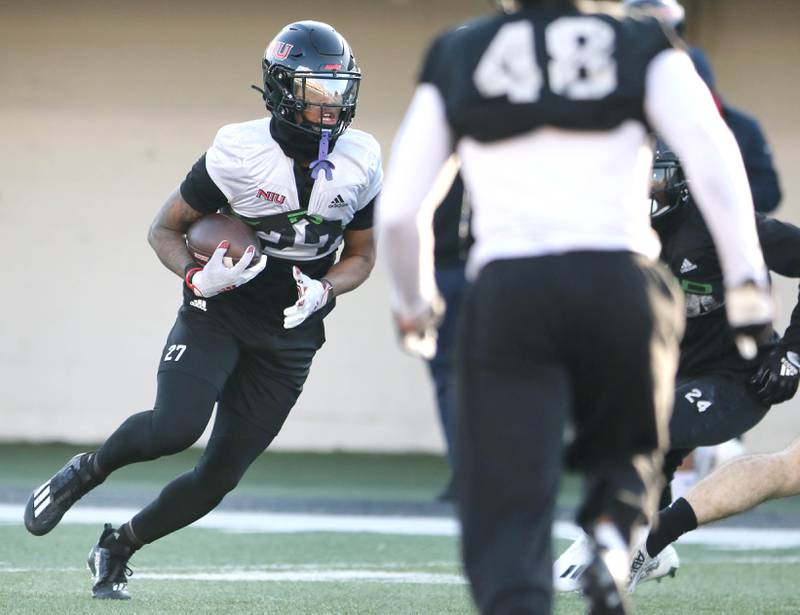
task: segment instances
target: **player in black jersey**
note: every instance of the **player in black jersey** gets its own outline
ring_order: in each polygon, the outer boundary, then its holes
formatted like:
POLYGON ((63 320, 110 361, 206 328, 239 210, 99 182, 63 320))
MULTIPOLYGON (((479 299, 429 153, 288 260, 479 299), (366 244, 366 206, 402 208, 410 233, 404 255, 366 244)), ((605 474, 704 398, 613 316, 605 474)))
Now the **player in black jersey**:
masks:
POLYGON ((194 469, 171 481, 155 500, 117 530, 107 524, 89 557, 94 598, 127 599, 127 561, 137 549, 192 523, 214 509, 275 437, 302 390, 315 354, 325 341, 323 318, 334 306, 334 297, 353 290, 368 278, 374 262, 372 213, 382 178, 379 147, 370 135, 349 127, 355 111, 360 73, 347 41, 329 25, 307 21, 290 24, 271 42, 263 57, 264 99, 273 117, 222 127, 212 145, 157 214, 150 229, 149 242, 165 267, 185 280, 183 304, 161 354, 155 408, 130 416, 97 451, 78 455, 32 494, 25 511, 25 525, 35 536, 50 532, 74 503, 118 468, 185 450, 201 436, 217 403, 217 414, 208 445, 194 469), (232 269, 224 266, 225 241, 204 267, 193 261, 183 235, 194 221, 222 209, 254 226, 262 245, 252 247, 232 269), (337 247, 343 250, 336 263, 337 247))
POLYGON ((429 238, 420 231, 420 207, 440 168, 455 149, 472 203, 474 242, 466 270, 472 281, 461 309, 457 353, 456 480, 465 569, 481 613, 545 614, 552 610, 551 528, 562 457, 586 476, 585 498, 578 519, 593 539, 593 555, 583 581, 593 615, 625 613, 620 585, 627 577, 631 532, 655 509, 656 483, 672 395, 682 317, 670 279, 656 262, 659 248, 644 208, 651 162, 648 124, 660 132, 684 159, 721 252, 727 289, 728 315, 745 353, 765 334, 773 310, 740 155, 708 92, 673 34, 651 17, 626 15, 620 5, 543 1, 503 2, 505 12, 467 22, 438 37, 430 47, 410 109, 396 139, 379 216, 381 243, 394 283, 393 308, 402 336, 425 338, 436 316, 437 298, 427 251, 429 238), (572 442, 565 452, 563 434, 570 418, 572 442))
MULTIPOLYGON (((764 418, 771 406, 788 400, 796 393, 800 379, 800 303, 794 307, 790 323, 782 337, 773 333, 771 343, 763 347, 756 358, 745 360, 737 351, 733 334, 725 317, 725 300, 722 269, 710 232, 690 193, 690 184, 677 157, 662 142, 654 160, 651 199, 652 223, 662 243, 661 257, 678 281, 686 297, 686 329, 680 348, 673 412, 669 426, 670 449, 665 458, 664 471, 666 484, 659 507, 665 509, 672 502, 669 482, 685 457, 697 447, 716 445, 742 435, 764 418)), ((629 584, 632 590, 638 583, 673 573, 680 563, 673 548, 663 551, 676 537, 675 527, 683 527, 684 519, 692 519, 691 509, 685 499, 680 498, 661 515, 666 519, 634 554, 629 584)), ((771 271, 787 277, 800 278, 800 228, 756 213, 756 227, 767 266, 771 271)), ((585 553, 579 540, 553 566, 557 589, 576 589, 585 553)))
MULTIPOLYGON (((782 337, 773 333, 771 345, 765 346, 755 359, 745 360, 736 352, 733 337, 723 315, 722 275, 717 254, 707 227, 693 201, 679 161, 670 151, 662 151, 655 158, 653 196, 653 225, 662 240, 662 256, 686 293, 687 325, 681 349, 673 414, 670 424, 670 450, 665 459, 664 473, 668 483, 684 458, 696 447, 715 445, 743 434, 765 417, 770 407, 794 397, 800 381, 800 302, 794 307, 789 324, 782 337)), ((655 577, 676 564, 664 561, 674 557, 672 550, 662 554, 663 549, 677 538, 686 519, 695 518, 687 499, 680 498, 663 512, 657 528, 634 555, 635 568, 631 576, 632 589, 639 582, 655 577)), ((759 239, 768 269, 785 277, 800 278, 800 227, 756 213, 756 223, 759 239)), ((666 487, 661 502, 662 509, 671 504, 670 490, 666 487)))

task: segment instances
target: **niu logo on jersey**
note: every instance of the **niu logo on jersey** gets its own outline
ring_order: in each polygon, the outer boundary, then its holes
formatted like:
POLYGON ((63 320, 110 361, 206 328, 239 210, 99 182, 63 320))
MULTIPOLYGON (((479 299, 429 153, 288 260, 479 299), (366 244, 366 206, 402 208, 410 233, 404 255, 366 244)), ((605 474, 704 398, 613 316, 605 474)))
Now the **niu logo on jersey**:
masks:
POLYGON ((293 47, 293 44, 288 43, 280 41, 275 41, 272 46, 271 52, 275 60, 285 60, 289 55, 293 47))
POLYGON ((277 204, 283 204, 285 200, 285 196, 271 191, 266 191, 259 189, 257 197, 268 202, 273 202, 277 204))

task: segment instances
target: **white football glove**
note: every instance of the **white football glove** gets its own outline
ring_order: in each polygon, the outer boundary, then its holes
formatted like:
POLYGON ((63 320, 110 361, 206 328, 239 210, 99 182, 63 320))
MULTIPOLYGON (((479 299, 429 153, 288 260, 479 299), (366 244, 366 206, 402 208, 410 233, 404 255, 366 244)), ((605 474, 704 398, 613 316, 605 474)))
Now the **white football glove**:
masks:
POLYGON ((289 329, 294 328, 306 320, 309 316, 328 303, 331 286, 327 280, 320 281, 309 277, 302 273, 298 267, 293 266, 293 275, 297 285, 298 299, 296 303, 284 310, 284 328, 289 329))
POLYGON ((401 348, 409 354, 430 361, 436 356, 438 344, 438 328, 444 316, 446 306, 442 297, 437 293, 434 297, 431 305, 415 318, 403 318, 395 313, 395 323, 400 341, 401 348))
POLYGON ((187 275, 187 283, 196 296, 208 298, 233 289, 251 280, 265 268, 267 261, 267 256, 262 254, 258 263, 252 267, 248 268, 255 255, 255 250, 253 246, 248 247, 244 254, 237 264, 231 267, 227 267, 224 262, 225 254, 230 245, 228 241, 222 241, 204 267, 200 270, 195 272, 189 279, 187 275))
POLYGON ((762 288, 751 282, 726 290, 726 308, 728 321, 734 333, 739 352, 743 358, 750 360, 757 356, 759 346, 767 343, 772 332, 772 321, 774 317, 774 305, 769 288, 762 288))

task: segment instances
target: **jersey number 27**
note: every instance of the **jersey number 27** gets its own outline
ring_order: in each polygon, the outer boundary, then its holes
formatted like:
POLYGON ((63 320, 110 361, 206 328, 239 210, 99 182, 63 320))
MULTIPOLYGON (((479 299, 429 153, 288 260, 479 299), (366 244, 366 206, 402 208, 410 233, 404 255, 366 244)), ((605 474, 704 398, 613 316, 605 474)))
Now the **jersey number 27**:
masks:
MULTIPOLYGON (((574 100, 594 100, 602 98, 613 92, 617 86, 617 64, 613 57, 615 49, 615 33, 613 27, 604 21, 590 17, 562 17, 549 24, 545 30, 545 46, 549 59, 546 68, 550 92, 574 100)), ((526 20, 503 24, 480 59, 474 74, 473 81, 479 93, 488 98, 506 95, 510 103, 535 103, 539 98, 544 82, 543 70, 537 63, 535 48, 535 32, 532 24, 526 20)))

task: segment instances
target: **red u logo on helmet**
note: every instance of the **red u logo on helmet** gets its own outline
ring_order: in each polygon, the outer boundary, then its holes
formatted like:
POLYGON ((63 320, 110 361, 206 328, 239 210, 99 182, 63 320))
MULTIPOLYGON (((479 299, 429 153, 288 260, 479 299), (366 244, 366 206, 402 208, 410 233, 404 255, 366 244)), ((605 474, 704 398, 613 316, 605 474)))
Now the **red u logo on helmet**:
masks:
POLYGON ((276 60, 285 60, 289 55, 293 46, 293 44, 277 41, 273 42, 273 55, 276 60))

